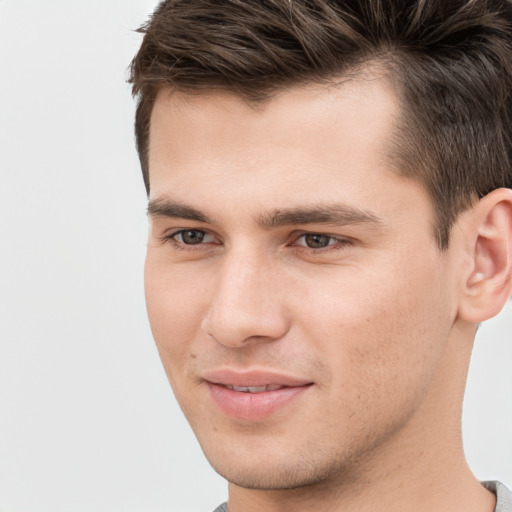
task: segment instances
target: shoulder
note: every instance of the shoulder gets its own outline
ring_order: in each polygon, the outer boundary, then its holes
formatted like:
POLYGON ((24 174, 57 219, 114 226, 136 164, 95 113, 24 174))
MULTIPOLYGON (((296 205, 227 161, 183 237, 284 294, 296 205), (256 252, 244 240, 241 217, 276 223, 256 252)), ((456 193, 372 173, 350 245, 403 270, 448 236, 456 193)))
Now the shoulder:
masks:
POLYGON ((495 512, 512 512, 512 493, 506 486, 499 482, 495 481, 489 481, 487 482, 483 482, 483 484, 486 488, 495 493, 497 498, 497 502, 495 512))
MULTIPOLYGON (((227 502, 220 505, 220 506, 216 508, 213 512, 228 512, 227 502)), ((510 511, 511 512, 512 512, 512 510, 510 511)), ((506 512, 508 512, 507 510, 506 512)))

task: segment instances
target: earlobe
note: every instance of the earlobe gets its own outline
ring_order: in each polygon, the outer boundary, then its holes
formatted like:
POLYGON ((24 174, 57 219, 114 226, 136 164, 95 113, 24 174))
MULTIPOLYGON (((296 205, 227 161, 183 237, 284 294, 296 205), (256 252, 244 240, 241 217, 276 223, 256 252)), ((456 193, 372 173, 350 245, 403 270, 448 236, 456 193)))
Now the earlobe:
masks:
POLYGON ((469 322, 478 323, 491 318, 499 313, 512 293, 512 189, 500 188, 483 197, 473 208, 468 233, 468 243, 471 251, 472 269, 465 279, 463 293, 459 311, 459 316, 469 322))

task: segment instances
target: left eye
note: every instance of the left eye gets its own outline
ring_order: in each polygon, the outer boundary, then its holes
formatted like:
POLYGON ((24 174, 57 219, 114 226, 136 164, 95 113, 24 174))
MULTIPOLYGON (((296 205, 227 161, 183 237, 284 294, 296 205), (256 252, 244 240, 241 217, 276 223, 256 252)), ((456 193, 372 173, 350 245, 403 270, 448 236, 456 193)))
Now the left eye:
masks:
POLYGON ((319 249, 327 247, 335 244, 340 242, 339 240, 331 236, 322 234, 311 233, 302 235, 298 238, 296 244, 302 246, 314 249, 319 249))
POLYGON ((214 238, 205 232, 206 231, 191 229, 193 230, 182 230, 172 235, 172 238, 181 243, 188 245, 195 245, 200 244, 204 242, 210 242, 214 238))

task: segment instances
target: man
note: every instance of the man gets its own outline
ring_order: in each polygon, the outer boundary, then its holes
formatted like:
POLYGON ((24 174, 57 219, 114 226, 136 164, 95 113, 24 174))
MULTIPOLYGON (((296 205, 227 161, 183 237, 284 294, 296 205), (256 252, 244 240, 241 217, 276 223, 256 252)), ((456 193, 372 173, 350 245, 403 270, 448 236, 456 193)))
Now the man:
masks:
POLYGON ((336 0, 173 0, 162 3, 143 30, 146 36, 132 66, 133 92, 139 96, 135 131, 149 202, 150 230, 145 275, 148 313, 161 358, 174 392, 211 465, 229 481, 229 502, 217 511, 398 511, 504 512, 512 510, 512 497, 500 483, 478 483, 465 462, 460 427, 463 392, 477 324, 498 314, 512 292, 512 172, 510 167, 512 107, 512 6, 506 1, 336 0))

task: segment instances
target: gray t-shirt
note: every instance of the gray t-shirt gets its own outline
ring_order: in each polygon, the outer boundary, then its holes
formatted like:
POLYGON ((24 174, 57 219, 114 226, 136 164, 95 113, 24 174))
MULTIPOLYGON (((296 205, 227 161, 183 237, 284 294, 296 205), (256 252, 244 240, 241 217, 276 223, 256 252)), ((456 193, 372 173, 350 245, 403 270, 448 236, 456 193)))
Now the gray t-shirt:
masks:
MULTIPOLYGON (((489 482, 483 482, 483 485, 488 489, 496 494, 497 498, 497 502, 496 507, 494 512, 512 512, 512 492, 505 486, 499 482, 491 481, 489 482)), ((217 507, 214 512, 228 512, 227 502, 217 507)))
MULTIPOLYGON (((483 485, 488 489, 496 494, 497 498, 497 502, 495 512, 512 512, 512 492, 504 485, 499 482, 493 481, 483 482, 483 485)), ((227 506, 226 509, 227 512, 227 506)))

